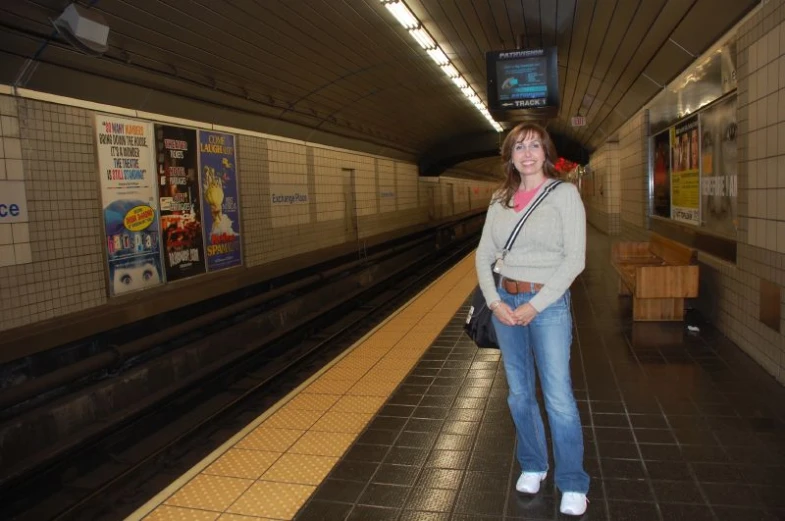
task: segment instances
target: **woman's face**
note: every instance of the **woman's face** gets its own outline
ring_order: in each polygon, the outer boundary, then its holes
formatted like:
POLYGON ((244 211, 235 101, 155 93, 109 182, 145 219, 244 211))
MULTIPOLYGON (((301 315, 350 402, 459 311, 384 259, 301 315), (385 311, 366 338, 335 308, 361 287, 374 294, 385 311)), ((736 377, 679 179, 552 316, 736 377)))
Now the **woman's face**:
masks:
POLYGON ((540 136, 534 133, 530 132, 514 143, 512 153, 512 163, 521 175, 533 175, 543 173, 543 167, 545 159, 545 151, 540 136))

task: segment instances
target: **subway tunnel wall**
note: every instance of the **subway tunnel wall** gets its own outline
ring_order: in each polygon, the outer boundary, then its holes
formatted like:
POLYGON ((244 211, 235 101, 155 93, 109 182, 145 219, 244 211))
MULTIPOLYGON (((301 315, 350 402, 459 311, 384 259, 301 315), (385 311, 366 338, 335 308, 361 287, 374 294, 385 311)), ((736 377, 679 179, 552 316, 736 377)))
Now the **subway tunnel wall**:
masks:
MULTIPOLYGON (((420 178, 414 162, 240 129, 222 129, 235 135, 242 246, 242 266, 213 272, 124 295, 109 297, 102 209, 94 124, 95 114, 114 113, 133 120, 133 111, 118 106, 99 106, 84 100, 56 97, 50 102, 45 94, 37 94, 41 99, 9 95, 0 95, 3 141, 2 179, 23 181, 29 213, 27 223, 0 224, 0 330, 54 329, 75 313, 85 313, 192 290, 189 294, 208 298, 210 289, 221 288, 220 279, 233 270, 246 270, 350 242, 357 251, 371 237, 403 235, 467 212, 485 210, 495 183, 466 179, 468 172, 455 168, 439 178, 420 178), (307 201, 297 204, 271 204, 271 198, 277 186, 307 194, 307 201)), ((146 114, 148 122, 195 128, 210 129, 209 123, 146 114)))
POLYGON ((785 295, 781 290, 785 284, 785 1, 767 2, 760 10, 736 27, 737 50, 738 200, 738 229, 730 258, 722 258, 704 247, 712 239, 698 228, 651 216, 649 178, 650 139, 648 113, 645 107, 628 120, 619 130, 618 143, 608 142, 597 149, 591 157, 592 179, 581 187, 587 210, 588 221, 599 229, 622 240, 646 241, 650 231, 658 232, 697 248, 701 272, 700 296, 688 303, 779 381, 785 385, 785 295), (777 320, 763 320, 766 314, 774 314, 777 320))

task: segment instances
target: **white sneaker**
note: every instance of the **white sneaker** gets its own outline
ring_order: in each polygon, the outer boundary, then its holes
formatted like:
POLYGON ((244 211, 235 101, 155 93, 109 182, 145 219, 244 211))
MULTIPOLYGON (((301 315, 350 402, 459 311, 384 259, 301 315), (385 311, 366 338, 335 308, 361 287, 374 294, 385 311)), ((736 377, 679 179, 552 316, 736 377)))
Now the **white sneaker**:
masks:
POLYGON ((535 494, 539 491, 541 482, 545 480, 548 472, 522 472, 516 484, 516 490, 519 492, 529 494, 535 494))
POLYGON ((577 516, 584 514, 587 509, 588 501, 585 494, 576 492, 565 492, 562 496, 560 508, 560 512, 563 514, 577 516))

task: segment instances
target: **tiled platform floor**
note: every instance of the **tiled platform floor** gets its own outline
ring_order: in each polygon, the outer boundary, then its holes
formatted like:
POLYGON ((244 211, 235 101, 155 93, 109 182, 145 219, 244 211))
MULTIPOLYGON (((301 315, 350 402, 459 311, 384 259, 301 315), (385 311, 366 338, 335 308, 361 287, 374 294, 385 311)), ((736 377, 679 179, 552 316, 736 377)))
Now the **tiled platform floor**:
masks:
MULTIPOLYGON (((146 510, 162 502, 146 519, 251 519, 440 521, 559 519, 558 498, 550 476, 536 498, 515 494, 513 484, 520 470, 514 457, 514 434, 506 403, 506 385, 497 350, 478 350, 460 333, 465 307, 455 312, 475 284, 470 256, 408 307, 285 404, 236 437, 238 443, 201 471, 196 470, 161 495, 146 510), (428 348, 414 347, 426 338, 428 348)), ((785 389, 708 325, 697 335, 687 333, 683 323, 632 324, 628 302, 616 295, 616 283, 608 264, 608 238, 590 229, 588 267, 573 286, 575 337, 572 360, 574 385, 584 423, 587 469, 592 477, 589 511, 583 519, 638 520, 785 520, 785 389)))

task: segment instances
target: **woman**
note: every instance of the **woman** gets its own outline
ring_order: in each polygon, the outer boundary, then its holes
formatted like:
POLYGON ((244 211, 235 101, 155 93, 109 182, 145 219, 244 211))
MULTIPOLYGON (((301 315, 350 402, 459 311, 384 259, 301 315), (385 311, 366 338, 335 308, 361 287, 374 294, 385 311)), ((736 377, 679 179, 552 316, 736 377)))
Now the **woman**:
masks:
POLYGON ((585 512, 590 478, 583 468, 583 440, 579 414, 572 390, 569 365, 572 330, 569 287, 577 275, 584 269, 586 232, 585 212, 578 190, 570 183, 564 183, 554 189, 530 215, 500 267, 501 281, 497 289, 491 267, 523 211, 557 174, 553 165, 557 157, 551 138, 541 126, 523 122, 510 131, 500 150, 506 176, 504 183, 491 202, 476 255, 476 267, 481 290, 493 313, 493 321, 500 346, 509 388, 508 402, 517 433, 517 455, 522 471, 515 487, 521 493, 536 494, 549 469, 544 427, 535 395, 535 365, 539 375, 554 444, 555 482, 562 494, 560 512, 579 516, 585 512))

